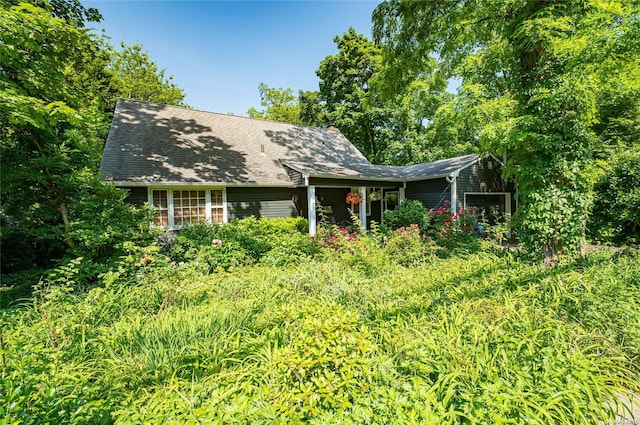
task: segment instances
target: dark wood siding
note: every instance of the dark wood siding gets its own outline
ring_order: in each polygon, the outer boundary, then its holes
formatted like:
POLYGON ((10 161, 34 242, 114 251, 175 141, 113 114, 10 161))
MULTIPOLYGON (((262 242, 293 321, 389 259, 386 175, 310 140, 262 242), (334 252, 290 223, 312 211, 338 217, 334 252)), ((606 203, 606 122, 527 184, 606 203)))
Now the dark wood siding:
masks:
POLYGON ((501 176, 501 165, 494 159, 490 157, 477 162, 464 170, 461 170, 457 179, 457 196, 458 202, 463 202, 464 193, 471 192, 507 192, 505 184, 501 176))
MULTIPOLYGON (((227 188, 227 196, 228 216, 229 220, 237 218, 245 218, 250 216, 274 218, 279 217, 295 217, 299 215, 298 209, 292 198, 293 193, 298 194, 300 190, 285 188, 254 187, 256 188, 227 188)), ((302 201, 300 195, 297 204, 300 205, 302 201)))
POLYGON ((506 192, 511 193, 512 204, 511 209, 512 213, 515 212, 515 189, 513 183, 509 182, 505 182, 502 178, 502 172, 501 165, 495 158, 490 157, 483 159, 463 170, 461 170, 457 179, 457 202, 460 209, 464 204, 464 193, 477 193, 506 192))
POLYGON ((120 189, 126 189, 129 193, 125 201, 129 203, 133 204, 137 206, 141 206, 148 202, 148 191, 147 187, 129 187, 120 189))
POLYGON ((405 196, 407 199, 420 200, 427 209, 436 208, 444 205, 444 200, 450 200, 450 185, 444 178, 438 179, 426 180, 407 183, 407 186, 405 190, 405 196))

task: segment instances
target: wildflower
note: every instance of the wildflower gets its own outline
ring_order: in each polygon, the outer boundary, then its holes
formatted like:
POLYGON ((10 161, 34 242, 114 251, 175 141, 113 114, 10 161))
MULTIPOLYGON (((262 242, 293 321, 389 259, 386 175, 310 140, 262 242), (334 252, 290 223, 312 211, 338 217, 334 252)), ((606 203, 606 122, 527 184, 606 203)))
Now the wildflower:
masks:
POLYGON ((437 234, 438 237, 441 237, 442 235, 441 231, 440 233, 439 231, 437 234))
POLYGON ((467 226, 465 224, 463 227, 463 230, 467 231, 465 230, 467 230, 467 226))
POLYGON ((147 264, 151 262, 152 260, 152 258, 148 256, 145 256, 139 260, 143 264, 147 264))
POLYGON ((177 265, 176 261, 172 261, 171 264, 172 266, 176 266, 177 265))
POLYGON ((212 241, 212 245, 215 246, 221 246, 223 242, 221 241, 223 240, 217 239, 213 239, 212 241))
POLYGON ((446 221, 443 223, 447 226, 450 226, 451 225, 451 221, 446 221))
POLYGON ((475 231, 475 228, 473 227, 470 228, 471 231, 475 231))
POLYGON ((449 200, 445 200, 444 202, 445 206, 449 206, 450 205, 450 201, 449 200))
POLYGON ((334 249, 338 250, 339 248, 339 244, 335 244, 334 249))
POLYGON ((184 266, 185 263, 182 261, 181 260, 178 264, 178 266, 184 266))

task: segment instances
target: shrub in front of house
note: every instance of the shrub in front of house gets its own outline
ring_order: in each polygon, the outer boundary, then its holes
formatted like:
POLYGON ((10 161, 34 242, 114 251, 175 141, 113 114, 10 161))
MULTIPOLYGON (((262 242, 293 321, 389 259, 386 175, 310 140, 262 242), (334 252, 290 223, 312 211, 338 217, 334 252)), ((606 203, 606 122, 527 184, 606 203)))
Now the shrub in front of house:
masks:
POLYGON ((383 215, 383 220, 385 228, 393 230, 403 227, 408 227, 414 224, 418 225, 420 229, 424 229, 428 223, 428 212, 422 203, 417 200, 404 200, 393 210, 385 211, 383 215))
POLYGON ((185 226, 167 246, 168 255, 176 262, 196 260, 205 265, 209 271, 226 270, 232 267, 258 263, 265 257, 265 262, 276 265, 289 264, 307 256, 316 254, 318 249, 307 237, 308 222, 302 218, 278 218, 274 219, 249 217, 249 218, 234 220, 226 224, 207 224, 201 223, 185 226))
POLYGON ((408 266, 415 266, 421 264, 424 260, 432 252, 433 242, 430 238, 426 238, 421 235, 419 226, 415 223, 407 227, 401 227, 387 234, 384 238, 384 246, 383 250, 386 256, 391 260, 401 265, 408 266))
POLYGON ((450 211, 450 205, 449 201, 445 201, 445 207, 441 207, 437 209, 432 209, 428 212, 430 225, 426 234, 430 237, 440 246, 448 248, 476 248, 478 244, 477 238, 479 234, 477 213, 475 207, 470 207, 466 209, 459 209, 456 215, 450 211))

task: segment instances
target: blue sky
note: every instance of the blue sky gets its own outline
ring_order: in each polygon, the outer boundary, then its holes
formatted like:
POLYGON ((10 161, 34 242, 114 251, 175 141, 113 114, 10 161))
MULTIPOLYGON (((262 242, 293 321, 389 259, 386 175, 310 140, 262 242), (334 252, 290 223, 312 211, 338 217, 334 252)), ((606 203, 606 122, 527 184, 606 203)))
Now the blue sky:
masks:
POLYGON ((343 34, 350 27, 371 38, 371 14, 379 1, 138 1, 92 0, 83 2, 84 7, 95 7, 103 14, 103 21, 90 26, 98 30, 103 29, 117 48, 122 40, 128 45, 139 41, 152 60, 169 75, 173 75, 175 83, 185 91, 187 104, 197 109, 245 116, 250 107, 261 109, 258 88, 260 81, 271 87, 288 87, 294 90, 318 90, 318 79, 315 73, 322 59, 337 52, 333 37, 343 34))

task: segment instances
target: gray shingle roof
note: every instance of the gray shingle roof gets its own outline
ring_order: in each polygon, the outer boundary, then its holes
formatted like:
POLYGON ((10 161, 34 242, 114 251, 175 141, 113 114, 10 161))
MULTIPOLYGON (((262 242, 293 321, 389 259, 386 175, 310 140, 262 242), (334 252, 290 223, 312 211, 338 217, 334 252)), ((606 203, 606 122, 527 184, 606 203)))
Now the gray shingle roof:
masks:
POLYGON ((479 156, 474 154, 434 162, 401 167, 372 164, 337 130, 315 128, 188 109, 178 107, 120 100, 117 104, 99 171, 105 179, 122 185, 181 184, 295 186, 284 165, 307 176, 397 182, 419 180, 445 176, 476 161, 479 156))
POLYGON ((317 162, 309 163, 297 161, 283 161, 284 164, 293 169, 309 176, 316 177, 373 180, 395 181, 399 182, 403 182, 403 173, 404 167, 381 165, 376 165, 368 163, 356 163, 348 164, 326 163, 317 162))
POLYGON ((426 163, 412 165, 404 167, 405 176, 407 181, 414 181, 429 178, 443 177, 472 164, 479 159, 479 155, 475 154, 461 156, 447 159, 426 163))
POLYGON ((451 173, 472 164, 480 157, 476 153, 458 157, 426 163, 407 166, 398 166, 376 165, 365 163, 344 164, 310 163, 295 161, 282 161, 285 165, 299 172, 312 177, 341 178, 369 180, 378 180, 394 182, 423 180, 447 176, 451 173))
POLYGON ((292 185, 291 181, 279 160, 349 164, 368 163, 366 159, 339 131, 315 128, 200 111, 170 106, 119 100, 114 114, 114 118, 106 144, 100 170, 105 179, 119 183, 165 184, 206 183, 280 185, 292 185))

